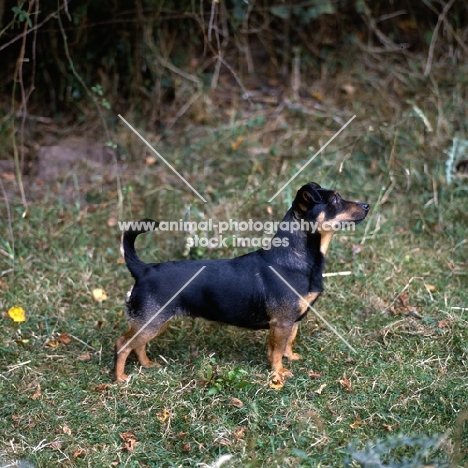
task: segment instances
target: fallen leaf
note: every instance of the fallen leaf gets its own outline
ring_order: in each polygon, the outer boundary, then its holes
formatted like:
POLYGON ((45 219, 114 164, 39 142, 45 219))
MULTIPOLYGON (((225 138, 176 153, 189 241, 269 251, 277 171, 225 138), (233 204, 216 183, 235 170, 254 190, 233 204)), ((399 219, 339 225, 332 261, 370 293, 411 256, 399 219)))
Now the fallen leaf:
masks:
POLYGON ((365 425, 366 423, 362 421, 358 420, 355 421, 355 422, 349 425, 350 428, 355 429, 362 425, 365 425))
POLYGON ((90 353, 88 352, 86 352, 76 358, 76 360, 81 361, 86 361, 91 359, 90 353))
POLYGON ((247 427, 245 426, 240 426, 242 427, 238 427, 234 432, 234 436, 237 438, 235 439, 241 439, 244 437, 246 430, 247 432, 247 427))
POLYGON ((235 141, 231 143, 231 147, 233 150, 237 150, 241 144, 244 140, 244 137, 240 136, 239 135, 235 141))
POLYGON ((346 94, 346 95, 350 96, 354 95, 355 91, 356 91, 356 87, 350 84, 345 84, 340 87, 340 90, 346 94))
POLYGON ((189 452, 191 451, 191 447, 190 443, 185 443, 183 447, 184 452, 189 452))
POLYGON ((8 314, 11 319, 15 322, 24 322, 26 321, 25 312, 23 308, 18 306, 14 306, 8 310, 8 314))
POLYGON ((134 451, 135 447, 138 442, 136 438, 132 433, 128 432, 125 432, 120 434, 120 436, 123 441, 124 449, 131 453, 134 451))
POLYGON ((433 292, 437 290, 436 286, 431 284, 426 284, 425 282, 425 287, 428 292, 433 292))
POLYGON ((32 400, 34 400, 38 399, 41 395, 41 389, 40 384, 37 384, 35 392, 31 397, 32 400))
POLYGON ((58 336, 57 341, 60 343, 67 345, 71 343, 72 339, 67 333, 62 333, 58 336))
POLYGON ((145 159, 145 163, 147 166, 151 166, 155 164, 156 164, 157 161, 156 157, 152 156, 147 156, 145 159))
POLYGON ((355 429, 362 425, 363 425, 367 424, 365 422, 360 420, 359 416, 355 413, 354 414, 355 419, 354 423, 350 424, 350 428, 355 429))
POLYGON ((165 410, 164 410, 161 412, 157 413, 156 417, 159 421, 164 422, 168 419, 170 415, 169 411, 165 410))
POLYGON ((308 372, 310 373, 308 374, 311 379, 319 379, 321 376, 321 374, 313 371, 312 370, 308 372))
POLYGON ((450 324, 450 321, 448 320, 442 320, 438 322, 438 328, 442 329, 443 328, 449 328, 450 324))
POLYGON ((60 441, 54 441, 49 444, 49 448, 53 450, 60 450, 62 447, 62 442, 60 441))
POLYGON ((409 294, 406 292, 402 292, 404 293, 400 293, 397 297, 397 301, 401 307, 408 307, 409 303, 409 294))
POLYGON ((62 427, 62 431, 66 434, 69 435, 73 434, 72 433, 71 429, 67 426, 66 425, 62 427))
POLYGON ((320 395, 321 393, 322 395, 323 390, 327 387, 327 384, 322 384, 318 389, 313 392, 320 395))
POLYGON ((107 300, 107 295, 103 288, 94 288, 92 292, 93 297, 96 302, 102 302, 106 300, 107 300))
POLYGON ((124 258, 122 257, 120 257, 118 258, 116 263, 119 264, 124 264, 125 262, 124 258))
POLYGON ((46 342, 46 346, 48 346, 54 348, 58 347, 59 346, 59 342, 56 340, 48 340, 50 341, 46 342))
POLYGON ((344 387, 346 391, 350 392, 351 390, 351 381, 344 375, 342 379, 338 380, 339 383, 344 387))
POLYGON ((234 397, 231 400, 231 404, 236 407, 239 408, 243 407, 244 405, 242 401, 234 397))
POLYGON ((323 94, 318 91, 312 91, 310 94, 312 98, 319 102, 324 102, 325 98, 324 98, 323 94))
POLYGON ((394 430, 393 429, 397 426, 399 425, 397 424, 392 424, 394 425, 388 424, 382 424, 382 425, 386 431, 390 432, 394 430))
POLYGON ((410 295, 406 292, 402 292, 396 297, 394 305, 390 306, 390 311, 395 314, 402 314, 406 315, 410 314, 416 317, 420 315, 417 310, 417 307, 410 305, 410 295))
POLYGON ((94 386, 93 390, 97 392, 103 393, 103 392, 107 391, 110 386, 110 384, 103 383, 97 384, 99 385, 94 386))
POLYGON ((222 438, 218 441, 218 445, 221 446, 232 446, 232 443, 228 440, 224 438, 222 438))
POLYGON ((81 448, 79 449, 77 449, 73 454, 73 458, 77 458, 82 457, 86 455, 86 450, 85 450, 81 448))

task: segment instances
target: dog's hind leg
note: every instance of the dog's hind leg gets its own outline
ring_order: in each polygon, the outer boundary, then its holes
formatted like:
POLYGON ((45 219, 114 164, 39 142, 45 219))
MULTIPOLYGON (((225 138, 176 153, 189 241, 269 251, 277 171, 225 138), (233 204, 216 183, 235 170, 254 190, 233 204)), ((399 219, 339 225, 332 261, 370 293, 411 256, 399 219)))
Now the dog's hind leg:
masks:
POLYGON ((130 329, 121 337, 116 341, 114 359, 114 381, 121 381, 129 379, 124 370, 126 361, 129 354, 134 351, 141 365, 146 368, 151 367, 158 366, 159 364, 150 360, 147 356, 146 351, 146 344, 151 340, 165 331, 168 325, 168 320, 157 327, 151 326, 141 330, 141 326, 135 323, 131 324, 130 329))

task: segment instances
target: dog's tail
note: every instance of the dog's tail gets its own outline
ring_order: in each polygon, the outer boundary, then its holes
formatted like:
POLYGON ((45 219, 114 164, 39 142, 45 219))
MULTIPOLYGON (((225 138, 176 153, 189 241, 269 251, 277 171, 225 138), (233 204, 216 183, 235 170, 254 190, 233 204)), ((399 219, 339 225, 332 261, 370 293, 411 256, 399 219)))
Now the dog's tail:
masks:
POLYGON ((121 249, 127 267, 133 277, 137 279, 142 275, 147 264, 140 259, 137 254, 135 248, 135 241, 137 236, 143 233, 157 229, 159 225, 159 222, 148 218, 137 221, 131 222, 126 225, 122 236, 121 249))

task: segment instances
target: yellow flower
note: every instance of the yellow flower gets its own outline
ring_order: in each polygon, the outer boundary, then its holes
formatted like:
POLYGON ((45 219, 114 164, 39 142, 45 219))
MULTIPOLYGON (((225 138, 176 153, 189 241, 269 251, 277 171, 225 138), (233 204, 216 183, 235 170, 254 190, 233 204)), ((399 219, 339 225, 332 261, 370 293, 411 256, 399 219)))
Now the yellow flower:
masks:
POLYGON ((12 318, 14 322, 24 322, 26 321, 25 312, 23 308, 18 306, 13 306, 15 307, 10 308, 8 312, 8 315, 12 318))
POLYGON ((102 302, 106 300, 107 300, 107 295, 103 288, 97 288, 95 289, 93 289, 92 293, 93 297, 96 302, 102 302))

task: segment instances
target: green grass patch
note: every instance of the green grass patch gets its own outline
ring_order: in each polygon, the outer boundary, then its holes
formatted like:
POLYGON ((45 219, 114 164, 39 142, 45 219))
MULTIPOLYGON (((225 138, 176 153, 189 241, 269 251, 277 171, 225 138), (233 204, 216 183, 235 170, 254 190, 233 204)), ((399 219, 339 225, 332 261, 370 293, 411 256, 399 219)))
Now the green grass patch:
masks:
MULTIPOLYGON (((201 321, 174 320, 165 334, 150 344, 148 354, 162 366, 143 371, 132 358, 126 367, 133 377, 128 384, 112 384, 113 344, 125 329, 124 298, 133 281, 125 266, 118 262, 120 230, 107 224, 116 214, 115 191, 103 190, 99 206, 79 203, 69 206, 50 197, 48 203, 32 204, 26 219, 19 204, 11 202, 11 219, 1 218, 1 283, 0 364, 1 452, 6 460, 23 460, 24 466, 210 466, 223 455, 233 455, 226 466, 337 467, 354 457, 349 466, 364 466, 377 453, 383 463, 417 456, 428 465, 468 465, 468 426, 461 417, 468 408, 468 329, 466 181, 457 178, 449 187, 444 180, 445 158, 439 157, 418 138, 419 127, 408 125, 409 115, 363 132, 351 131, 316 160, 270 205, 265 201, 319 149, 307 147, 316 135, 322 145, 336 130, 331 120, 327 132, 316 122, 308 133, 289 116, 276 126, 258 116, 211 131, 204 129, 189 141, 166 147, 165 156, 187 173, 198 190, 210 200, 203 205, 182 182, 161 167, 138 166, 123 182, 123 220, 148 216, 166 220, 238 219, 281 220, 299 186, 310 180, 339 189, 343 197, 372 203, 371 215, 355 232, 336 234, 330 249, 325 272, 351 272, 348 276, 327 276, 325 292, 315 306, 346 338, 357 352, 353 352, 311 312, 300 328, 296 346, 303 359, 290 365, 294 375, 280 391, 269 388, 265 333, 246 331, 201 321), (5 314, 14 305, 25 308, 27 321, 17 325, 5 314), (105 288, 109 300, 97 304, 91 295, 94 288, 105 288), (68 344, 59 338, 62 333, 72 338, 68 344)), ((185 252, 185 233, 160 233, 139 238, 138 251, 147 262, 188 258, 223 258, 247 253, 247 248, 200 249, 185 252)))

